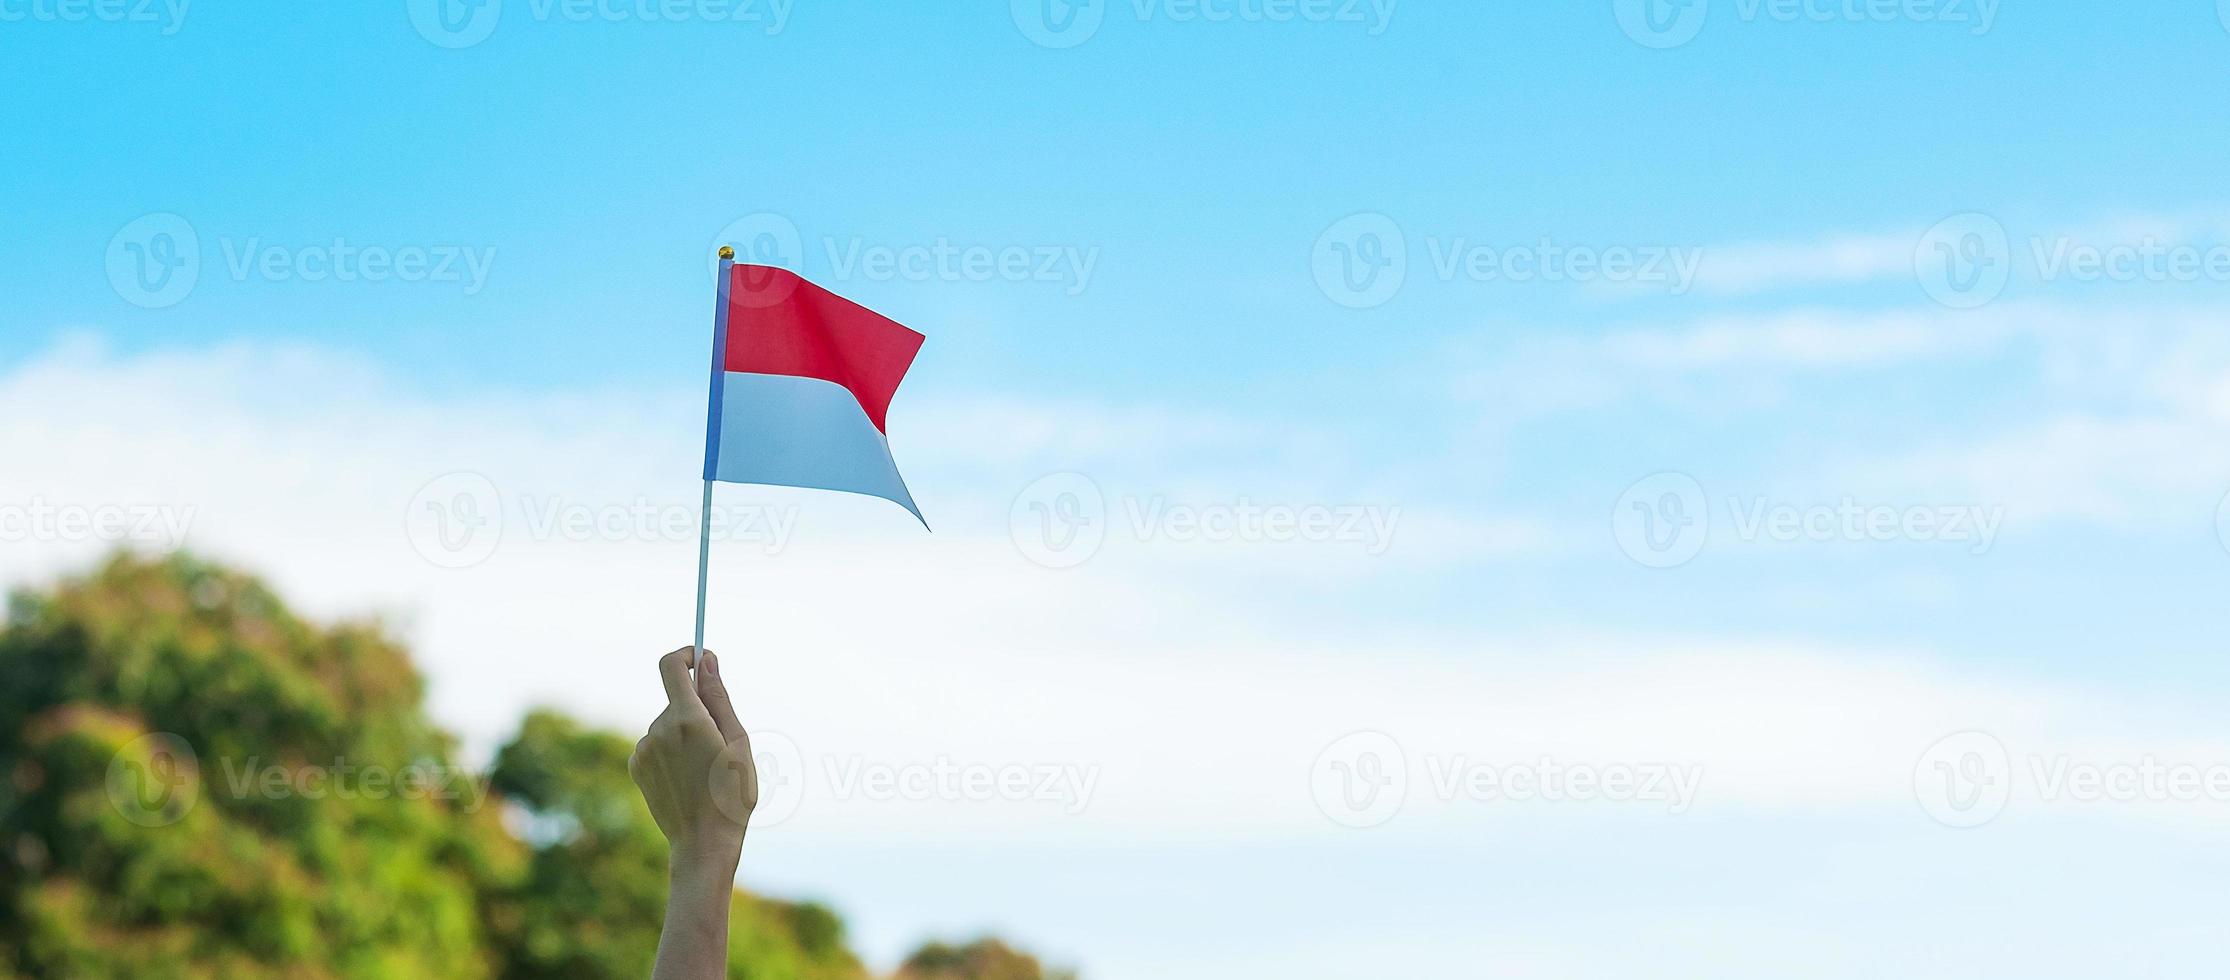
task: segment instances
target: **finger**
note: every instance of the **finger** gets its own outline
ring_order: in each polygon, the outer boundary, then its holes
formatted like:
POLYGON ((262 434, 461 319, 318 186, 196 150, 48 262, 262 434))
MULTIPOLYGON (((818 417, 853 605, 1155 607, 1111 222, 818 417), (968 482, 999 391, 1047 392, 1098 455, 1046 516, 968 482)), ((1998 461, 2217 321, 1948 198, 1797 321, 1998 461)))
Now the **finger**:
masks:
POLYGON ((724 741, 732 741, 743 735, 743 728, 737 716, 720 670, 719 657, 708 650, 700 659, 696 674, 698 695, 712 718, 724 741))
POLYGON ((693 666, 695 647, 683 647, 664 655, 659 662, 659 668, 670 704, 677 709, 702 709, 702 704, 696 693, 689 669, 693 666))

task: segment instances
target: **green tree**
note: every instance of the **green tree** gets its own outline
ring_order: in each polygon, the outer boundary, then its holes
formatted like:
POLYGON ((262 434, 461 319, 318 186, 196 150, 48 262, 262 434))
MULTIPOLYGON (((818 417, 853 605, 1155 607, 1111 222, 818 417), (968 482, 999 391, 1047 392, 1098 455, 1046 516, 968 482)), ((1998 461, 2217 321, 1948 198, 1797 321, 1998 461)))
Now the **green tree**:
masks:
MULTIPOLYGON (((483 783, 461 781, 454 740, 424 715, 423 682, 404 650, 369 621, 321 627, 299 619, 256 579, 184 555, 153 559, 118 556, 86 576, 11 596, 0 636, 0 978, 375 980, 379 978, 641 980, 654 958, 664 903, 666 845, 626 771, 632 741, 544 710, 530 713, 483 783)), ((781 902, 738 892, 732 901, 729 975, 740 980, 865 980, 838 915, 819 904, 781 902)), ((1035 961, 987 940, 907 975, 930 980, 1040 980, 1035 961)))
MULTIPOLYGON (((498 911, 513 979, 646 978, 655 957, 666 890, 666 845, 625 768, 633 742, 614 734, 588 730, 552 711, 530 713, 518 737, 500 752, 494 774, 494 786, 522 809, 529 837, 538 841, 529 874, 498 911)), ((730 977, 754 980, 856 980, 866 973, 846 946, 841 919, 823 906, 772 901, 737 892, 731 905, 730 977)))
POLYGON ((897 980, 1075 980, 1072 972, 1046 970, 1035 957, 1013 949, 997 939, 986 937, 960 946, 934 942, 924 945, 907 959, 897 974, 897 980))
POLYGON ((0 962, 32 977, 249 978, 492 977, 501 968, 486 937, 481 897, 491 884, 518 877, 526 852, 488 812, 430 792, 372 797, 322 780, 290 785, 304 774, 376 767, 385 772, 454 773, 452 740, 422 714, 422 684, 403 651, 368 623, 318 629, 291 615, 261 583, 189 558, 115 559, 87 578, 11 598, 0 658, 0 881, 0 962))

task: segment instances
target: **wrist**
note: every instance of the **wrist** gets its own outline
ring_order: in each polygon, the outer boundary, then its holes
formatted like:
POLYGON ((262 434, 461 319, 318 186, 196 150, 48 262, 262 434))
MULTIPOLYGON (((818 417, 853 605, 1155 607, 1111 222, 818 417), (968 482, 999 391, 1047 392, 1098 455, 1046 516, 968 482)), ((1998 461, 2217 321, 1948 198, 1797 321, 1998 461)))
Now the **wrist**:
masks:
POLYGON ((675 888, 702 886, 716 886, 724 890, 732 888, 735 875, 740 863, 741 841, 713 840, 674 842, 669 851, 669 882, 675 888))
POLYGON ((660 942, 659 966, 653 977, 711 977, 723 975, 734 895, 735 852, 678 843, 669 851, 669 889, 660 942), (669 955, 679 965, 667 969, 669 955))

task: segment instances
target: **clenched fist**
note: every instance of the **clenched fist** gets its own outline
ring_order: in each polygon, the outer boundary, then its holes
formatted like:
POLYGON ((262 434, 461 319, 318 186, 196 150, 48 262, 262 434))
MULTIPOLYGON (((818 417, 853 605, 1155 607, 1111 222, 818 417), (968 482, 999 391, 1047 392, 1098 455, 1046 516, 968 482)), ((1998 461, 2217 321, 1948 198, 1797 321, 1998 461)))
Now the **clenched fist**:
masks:
POLYGON ((659 667, 669 702, 637 745, 628 765, 657 823, 672 847, 672 869, 677 878, 686 868, 717 872, 723 881, 732 880, 750 814, 758 800, 758 784, 747 734, 738 720, 720 672, 718 657, 708 651, 700 659, 694 647, 683 647, 662 657, 659 667))

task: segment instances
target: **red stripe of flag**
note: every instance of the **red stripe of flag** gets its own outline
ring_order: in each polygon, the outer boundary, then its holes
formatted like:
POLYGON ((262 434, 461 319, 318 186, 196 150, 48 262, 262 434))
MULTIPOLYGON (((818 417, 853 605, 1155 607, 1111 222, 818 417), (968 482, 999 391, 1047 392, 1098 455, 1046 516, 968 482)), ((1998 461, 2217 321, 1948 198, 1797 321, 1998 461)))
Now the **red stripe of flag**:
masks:
POLYGON ((923 335, 777 267, 737 264, 732 271, 725 371, 807 377, 833 382, 848 389, 856 398, 877 430, 886 432, 885 419, 889 403, 925 339, 923 335))

